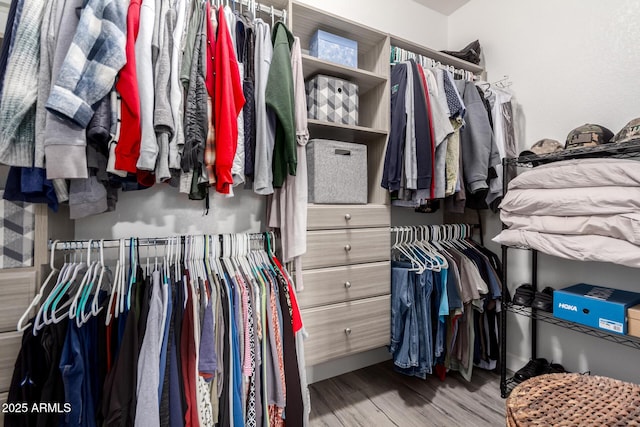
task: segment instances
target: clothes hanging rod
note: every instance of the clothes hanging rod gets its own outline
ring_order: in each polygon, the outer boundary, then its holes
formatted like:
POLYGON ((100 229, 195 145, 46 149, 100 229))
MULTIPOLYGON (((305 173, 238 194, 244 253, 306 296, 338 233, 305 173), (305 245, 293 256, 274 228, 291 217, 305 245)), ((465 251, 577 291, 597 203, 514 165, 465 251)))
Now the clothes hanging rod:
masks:
POLYGON ((179 238, 181 242, 190 237, 214 236, 218 236, 220 241, 226 236, 232 236, 237 235, 248 236, 253 240, 260 240, 265 238, 265 233, 238 233, 236 234, 186 235, 182 235, 170 237, 150 238, 138 238, 134 237, 119 239, 102 239, 80 240, 59 240, 57 241, 50 239, 48 243, 48 249, 51 250, 55 242, 56 246, 56 250, 75 250, 88 249, 90 243, 92 248, 99 249, 101 242, 104 248, 118 248, 121 240, 125 240, 125 245, 129 248, 131 240, 136 240, 136 246, 142 247, 162 245, 166 245, 176 241, 179 238))
MULTIPOLYGON (((477 73, 462 68, 458 68, 453 65, 446 64, 427 55, 423 54, 419 54, 409 50, 396 46, 391 45, 391 54, 395 50, 406 56, 406 59, 402 59, 402 61, 407 60, 412 58, 417 60, 420 64, 424 66, 425 61, 422 60, 425 59, 429 61, 433 67, 440 68, 444 70, 452 72, 452 73, 464 76, 470 75, 475 77, 477 73)), ((396 61, 393 63, 400 62, 400 61, 396 61)))
POLYGON ((254 2, 250 0, 231 0, 230 3, 239 4, 251 10, 255 4, 256 9, 264 13, 272 14, 277 17, 283 19, 283 21, 286 21, 287 14, 286 10, 282 9, 278 9, 272 6, 269 6, 258 2, 254 2))
POLYGON ((415 229, 417 230, 426 227, 445 229, 449 229, 462 226, 469 227, 473 229, 479 228, 479 224, 471 224, 462 223, 458 224, 431 224, 417 225, 395 226, 390 228, 390 231, 395 233, 415 229))

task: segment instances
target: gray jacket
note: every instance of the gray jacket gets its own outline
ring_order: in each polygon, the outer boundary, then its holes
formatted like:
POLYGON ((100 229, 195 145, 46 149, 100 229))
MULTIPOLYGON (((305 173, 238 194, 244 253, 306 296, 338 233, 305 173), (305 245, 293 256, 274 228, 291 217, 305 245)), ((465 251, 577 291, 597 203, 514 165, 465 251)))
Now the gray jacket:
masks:
POLYGON ((463 160, 463 166, 465 182, 468 191, 473 194, 479 191, 488 189, 487 180, 490 168, 500 164, 499 154, 496 156, 497 151, 492 148, 495 144, 493 137, 493 132, 489 121, 488 114, 473 82, 458 80, 456 84, 466 107, 465 124, 461 131, 460 137, 461 149, 464 153, 463 160))
POLYGON ((160 39, 158 49, 158 55, 155 67, 155 99, 154 122, 155 131, 157 136, 159 151, 156 166, 156 178, 157 182, 162 182, 172 177, 169 168, 169 140, 173 137, 174 129, 174 121, 170 101, 170 87, 171 55, 173 47, 173 34, 175 19, 167 17, 176 15, 174 11, 169 11, 169 0, 162 0, 160 13, 164 16, 160 20, 163 24, 163 28, 160 32, 160 39))

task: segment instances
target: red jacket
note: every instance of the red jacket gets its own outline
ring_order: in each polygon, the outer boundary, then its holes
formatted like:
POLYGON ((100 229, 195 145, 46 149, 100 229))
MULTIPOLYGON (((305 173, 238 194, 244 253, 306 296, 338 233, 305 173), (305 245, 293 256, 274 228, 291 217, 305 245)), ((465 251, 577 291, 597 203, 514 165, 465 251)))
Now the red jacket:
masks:
POLYGON ((431 200, 435 199, 435 189, 436 183, 435 164, 436 166, 435 157, 436 146, 435 139, 435 132, 433 126, 433 119, 431 106, 430 101, 429 90, 428 85, 424 71, 421 65, 418 65, 417 69, 418 68, 421 80, 422 81, 426 99, 429 129, 431 142, 431 155, 432 159, 431 167, 431 177, 430 198, 431 200))
POLYGON ((215 164, 216 182, 217 191, 224 194, 228 194, 233 181, 231 170, 236 152, 238 135, 237 120, 239 114, 244 106, 245 100, 240 79, 238 64, 230 35, 223 8, 219 8, 218 19, 218 35, 215 48, 214 68, 215 72, 214 91, 215 164))
MULTIPOLYGON (((214 68, 215 64, 216 34, 216 29, 212 19, 206 19, 207 33, 207 43, 205 69, 205 83, 208 95, 209 119, 209 131, 207 135, 207 140, 205 145, 204 162, 209 180, 210 185, 214 186, 216 182, 215 167, 215 129, 213 105, 215 90, 214 68)), ((207 17, 211 16, 212 11, 210 3, 208 1, 205 8, 207 17)))
POLYGON ((139 27, 141 0, 131 0, 128 8, 127 21, 126 64, 121 70, 115 87, 122 99, 121 116, 121 128, 120 137, 115 150, 115 169, 136 173, 136 164, 139 156, 141 137, 141 123, 140 102, 137 79, 135 52, 135 43, 138 35, 139 27))

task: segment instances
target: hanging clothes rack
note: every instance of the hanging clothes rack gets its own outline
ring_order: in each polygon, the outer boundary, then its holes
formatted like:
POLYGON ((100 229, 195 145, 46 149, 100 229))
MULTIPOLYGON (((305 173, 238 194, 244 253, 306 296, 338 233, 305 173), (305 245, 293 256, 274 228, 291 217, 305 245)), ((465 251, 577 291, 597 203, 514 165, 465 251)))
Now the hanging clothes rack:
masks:
POLYGON ((448 238, 456 236, 461 236, 462 238, 471 236, 471 235, 475 229, 479 229, 479 224, 436 224, 434 225, 402 226, 395 226, 390 229, 392 233, 406 233, 408 232, 413 233, 428 232, 430 236, 439 236, 443 238, 448 238))
POLYGON ((443 381, 449 372, 456 371, 470 382, 474 368, 495 370, 499 356, 498 329, 497 316, 500 311, 499 302, 502 297, 500 280, 502 269, 499 257, 488 249, 468 238, 473 230, 474 224, 445 224, 439 225, 404 226, 392 227, 391 231, 395 233, 391 247, 392 307, 402 307, 402 310, 392 311, 392 330, 389 350, 392 354, 396 372, 424 379, 429 375, 436 375, 443 381))
MULTIPOLYGON (((97 250, 102 245, 103 249, 112 248, 118 248, 123 239, 126 247, 130 247, 132 239, 135 243, 135 247, 163 246, 170 244, 175 244, 177 237, 184 241, 186 238, 196 236, 194 235, 181 235, 183 236, 143 238, 130 237, 119 239, 101 239, 79 240, 68 240, 64 241, 56 240, 49 240, 48 245, 49 250, 54 249, 54 244, 56 250, 79 250, 92 248, 97 250)), ((273 241, 278 236, 273 232, 264 233, 242 233, 243 236, 249 236, 250 239, 256 241, 265 241, 266 234, 269 233, 273 241)), ((232 236, 235 234, 219 234, 219 241, 222 242, 225 236, 232 236)))
MULTIPOLYGON (((298 359, 297 349, 302 346, 303 326, 291 277, 274 252, 275 232, 260 233, 206 234, 157 238, 51 241, 50 272, 18 324, 18 330, 23 332, 23 345, 16 363, 8 398, 9 403, 25 402, 30 406, 41 399, 44 384, 60 384, 49 397, 54 402, 69 402, 72 396, 80 396, 72 405, 69 413, 51 415, 49 424, 59 425, 65 415, 72 425, 160 425, 163 416, 183 425, 197 425, 202 411, 207 425, 261 425, 284 425, 283 414, 292 425, 305 425, 309 410, 306 381, 301 375, 306 369, 303 355, 298 359), (27 372, 28 390, 22 388, 26 361, 44 367, 33 374, 27 372), (118 259, 105 259, 104 247, 118 248, 118 259), (144 257, 139 248, 166 245, 166 253, 150 250, 144 257), (55 250, 72 251, 72 256, 56 262, 55 250), (46 361, 41 348, 51 343, 46 361)), ((10 414, 12 425, 47 422, 44 415, 10 414)))
POLYGON ((405 61, 412 59, 422 66, 425 67, 439 68, 454 74, 454 76, 459 76, 464 79, 469 81, 473 81, 477 79, 477 76, 472 72, 468 70, 457 68, 451 65, 445 64, 440 61, 436 60, 425 55, 420 54, 395 46, 391 46, 391 55, 390 57, 392 65, 394 63, 405 61))

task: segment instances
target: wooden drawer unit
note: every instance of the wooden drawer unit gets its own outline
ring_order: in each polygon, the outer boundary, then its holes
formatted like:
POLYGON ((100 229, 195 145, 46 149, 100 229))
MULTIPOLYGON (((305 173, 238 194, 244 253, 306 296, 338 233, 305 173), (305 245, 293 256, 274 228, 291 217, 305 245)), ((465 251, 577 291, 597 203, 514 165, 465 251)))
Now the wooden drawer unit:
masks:
POLYGON ((382 227, 390 227, 390 207, 383 205, 314 205, 312 204, 308 206, 308 211, 307 230, 349 228, 382 227))
POLYGON ((298 301, 301 308, 307 308, 382 295, 389 293, 390 269, 390 262, 380 262, 376 263, 363 264, 303 271, 304 290, 298 294, 298 301))
MULTIPOLYGON (((0 408, 2 408, 2 405, 7 402, 8 397, 8 393, 0 393, 0 408)), ((0 411, 0 425, 4 425, 4 412, 2 411, 0 411)))
POLYGON ((309 338, 305 340, 305 358, 307 367, 333 359, 388 345, 390 338, 390 295, 371 298, 303 310, 302 315, 309 338))
POLYGON ((310 269, 371 262, 390 260, 390 233, 388 228, 380 228, 378 229, 346 230, 312 231, 307 233, 307 252, 303 257, 303 266, 305 270, 310 269))
POLYGON ((7 392, 9 389, 16 359, 20 349, 22 337, 22 332, 12 332, 10 333, 6 333, 0 334, 0 393, 7 392))
POLYGON ((15 331, 18 320, 22 315, 35 295, 36 279, 36 274, 35 269, 12 269, 10 270, 0 270, 0 299, 2 306, 2 310, 0 310, 0 332, 4 332, 15 331))

